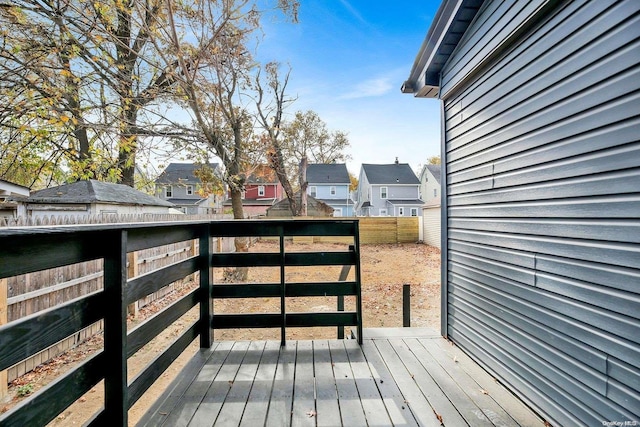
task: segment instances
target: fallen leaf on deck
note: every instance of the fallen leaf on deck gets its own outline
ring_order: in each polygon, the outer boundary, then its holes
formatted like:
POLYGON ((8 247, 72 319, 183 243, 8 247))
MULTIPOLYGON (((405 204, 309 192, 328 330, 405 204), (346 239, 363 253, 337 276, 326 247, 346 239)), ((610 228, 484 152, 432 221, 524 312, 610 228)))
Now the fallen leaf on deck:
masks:
POLYGON ((479 390, 484 394, 487 395, 490 393, 484 389, 479 390))
POLYGON ((440 423, 441 424, 443 424, 443 419, 442 415, 438 413, 434 410, 433 411, 436 417, 440 423))
POLYGON ((313 410, 311 410, 306 413, 308 417, 313 417, 317 415, 317 412, 313 410))

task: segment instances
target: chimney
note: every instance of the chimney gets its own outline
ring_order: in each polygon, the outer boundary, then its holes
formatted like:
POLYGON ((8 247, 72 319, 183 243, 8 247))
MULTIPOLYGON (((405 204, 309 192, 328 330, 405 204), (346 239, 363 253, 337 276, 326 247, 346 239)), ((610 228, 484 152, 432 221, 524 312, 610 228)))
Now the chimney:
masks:
POLYGON ((396 157, 395 160, 395 164, 398 165, 399 163, 398 157, 396 157))

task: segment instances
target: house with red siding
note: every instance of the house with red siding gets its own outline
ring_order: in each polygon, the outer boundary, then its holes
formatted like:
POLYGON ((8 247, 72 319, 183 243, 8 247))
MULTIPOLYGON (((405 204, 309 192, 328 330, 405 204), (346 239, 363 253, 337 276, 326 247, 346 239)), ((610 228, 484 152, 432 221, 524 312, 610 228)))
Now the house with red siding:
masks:
MULTIPOLYGON (((244 213, 245 217, 254 217, 266 214, 267 209, 284 198, 284 191, 274 171, 266 165, 260 165, 253 170, 246 178, 242 199, 244 213)), ((223 204, 225 210, 231 208, 230 192, 223 204)))

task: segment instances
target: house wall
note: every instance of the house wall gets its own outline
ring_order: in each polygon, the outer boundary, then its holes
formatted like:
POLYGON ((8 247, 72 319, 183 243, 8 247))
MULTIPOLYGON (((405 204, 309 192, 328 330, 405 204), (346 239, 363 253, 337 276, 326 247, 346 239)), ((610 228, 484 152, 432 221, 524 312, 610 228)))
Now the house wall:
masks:
POLYGON ((272 198, 279 198, 281 195, 278 189, 278 185, 270 184, 247 184, 245 187, 245 199, 272 198), (258 193, 258 186, 264 186, 264 195, 260 196, 258 193))
POLYGON ((122 215, 133 214, 167 214, 169 208, 160 206, 119 205, 115 204, 96 203, 91 205, 83 204, 59 204, 55 205, 47 204, 39 204, 29 203, 27 208, 28 214, 31 218, 44 217, 62 217, 67 216, 71 217, 114 214, 122 215))
POLYGON ((429 206, 422 208, 423 236, 423 242, 428 245, 441 248, 441 212, 440 205, 435 206, 429 206))
MULTIPOLYGON (((171 185, 172 194, 170 198, 185 199, 191 199, 198 200, 202 197, 197 193, 199 186, 195 184, 190 184, 193 190, 193 194, 187 194, 187 185, 183 184, 175 184, 171 185)), ((161 185, 156 188, 156 196, 162 199, 166 200, 168 198, 165 196, 166 192, 166 188, 170 185, 161 185)))
MULTIPOLYGON (((364 174, 362 167, 359 176, 358 188, 357 189, 357 201, 359 208, 365 202, 370 201, 370 195, 369 191, 370 185, 367 179, 366 174, 364 174)), ((370 209, 368 208, 365 209, 361 208, 355 213, 358 215, 369 215, 370 209)))
POLYGON ((333 216, 338 217, 347 217, 354 216, 354 205, 350 205, 338 204, 330 203, 330 200, 325 201, 325 203, 329 204, 332 208, 336 209, 340 209, 340 213, 335 211, 334 212, 333 216))
MULTIPOLYGON (((376 185, 371 185, 371 203, 372 205, 371 214, 375 216, 380 215, 380 209, 387 209, 387 215, 394 216, 393 206, 387 204, 387 200, 392 199, 419 199, 419 186, 417 185, 410 186, 396 185, 376 185), (387 199, 381 199, 381 187, 387 187, 387 199)), ((404 216, 409 216, 406 212, 404 216)))
POLYGON ((311 188, 312 186, 316 187, 317 195, 313 197, 320 199, 345 199, 349 197, 349 184, 317 184, 309 183, 307 190, 307 194, 311 195, 311 188), (336 194, 332 195, 331 192, 331 187, 336 187, 336 194))
POLYGON ((423 173, 420 178, 421 179, 420 190, 420 198, 426 203, 430 203, 439 201, 441 194, 441 190, 440 185, 433 175, 429 170, 425 168, 423 173))
POLYGON ((530 2, 486 1, 443 70, 440 96, 443 101, 444 143, 442 156, 447 175, 445 205, 448 223, 443 249, 444 315, 443 332, 554 425, 589 425, 640 420, 640 169, 640 56, 640 1, 547 2, 536 0, 530 2))

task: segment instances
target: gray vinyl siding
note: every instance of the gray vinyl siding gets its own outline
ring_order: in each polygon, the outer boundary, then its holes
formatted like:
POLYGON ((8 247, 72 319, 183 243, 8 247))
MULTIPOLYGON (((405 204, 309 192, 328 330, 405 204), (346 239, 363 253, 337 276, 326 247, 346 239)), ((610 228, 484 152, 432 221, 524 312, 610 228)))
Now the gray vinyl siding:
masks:
POLYGON ((444 105, 444 158, 447 223, 446 238, 446 333, 554 425, 598 425, 610 421, 640 421, 640 1, 532 1, 486 1, 443 70, 440 95, 444 105))

